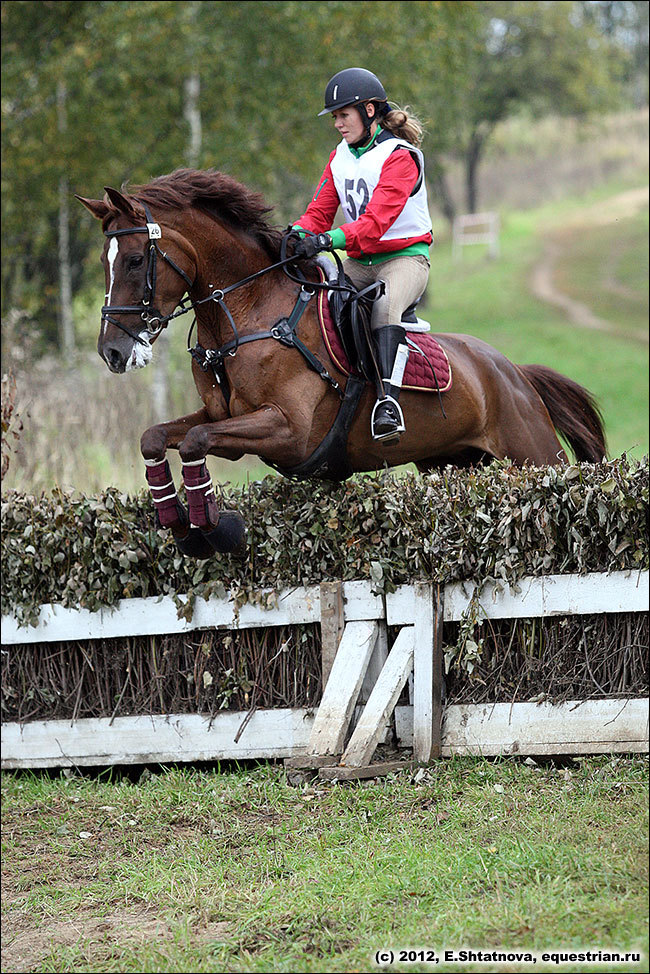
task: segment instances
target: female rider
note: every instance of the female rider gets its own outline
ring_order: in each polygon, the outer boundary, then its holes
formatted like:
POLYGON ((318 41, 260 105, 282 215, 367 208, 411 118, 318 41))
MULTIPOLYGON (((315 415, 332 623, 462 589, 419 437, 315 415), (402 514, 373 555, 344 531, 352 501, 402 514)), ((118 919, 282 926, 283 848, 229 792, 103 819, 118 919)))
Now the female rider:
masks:
POLYGON ((331 77, 325 92, 325 108, 319 115, 331 113, 342 141, 333 151, 306 212, 294 224, 295 229, 312 232, 296 245, 296 257, 312 257, 321 250, 341 249, 346 251, 345 272, 359 290, 379 279, 385 283, 384 294, 374 302, 371 325, 382 380, 371 418, 373 439, 394 443, 405 430, 403 414, 398 401, 408 354, 405 329, 401 322, 404 311, 419 299, 426 288, 430 265, 427 253, 433 240, 424 179, 424 158, 418 146, 423 132, 417 119, 404 110, 390 107, 383 85, 372 72, 359 68, 348 68, 331 77), (345 219, 342 227, 330 230, 340 204, 345 219))

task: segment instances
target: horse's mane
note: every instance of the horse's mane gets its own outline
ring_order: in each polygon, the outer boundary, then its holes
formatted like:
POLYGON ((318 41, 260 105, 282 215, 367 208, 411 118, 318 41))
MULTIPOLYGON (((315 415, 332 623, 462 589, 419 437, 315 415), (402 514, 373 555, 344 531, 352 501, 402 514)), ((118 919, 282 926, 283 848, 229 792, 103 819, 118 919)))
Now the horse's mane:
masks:
POLYGON ((251 191, 228 175, 213 169, 201 170, 183 168, 156 178, 146 185, 130 188, 128 194, 148 204, 177 209, 194 206, 250 235, 264 248, 271 258, 277 259, 282 235, 279 229, 269 224, 267 218, 273 209, 267 206, 261 194, 251 191))

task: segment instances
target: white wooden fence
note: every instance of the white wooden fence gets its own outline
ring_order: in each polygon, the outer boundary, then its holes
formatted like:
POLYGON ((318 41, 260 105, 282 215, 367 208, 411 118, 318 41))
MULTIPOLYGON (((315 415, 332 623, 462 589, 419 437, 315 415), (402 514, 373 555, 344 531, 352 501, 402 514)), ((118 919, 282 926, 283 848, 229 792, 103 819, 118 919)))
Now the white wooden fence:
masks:
POLYGON ((462 249, 465 245, 478 244, 488 244, 488 253, 491 258, 498 258, 500 251, 499 239, 500 227, 500 222, 498 214, 494 212, 461 215, 455 218, 452 227, 452 256, 455 261, 462 256, 462 249))
MULTIPOLYGON (((236 605, 232 600, 196 600, 192 620, 179 619, 172 598, 129 599, 110 609, 92 612, 53 605, 42 606, 37 627, 21 628, 13 617, 2 617, 2 643, 8 645, 187 632, 198 629, 234 629, 320 622, 322 627, 324 691, 318 709, 278 709, 245 713, 223 712, 213 717, 198 715, 163 715, 6 723, 2 725, 2 768, 81 766, 230 759, 283 758, 298 766, 320 767, 322 777, 357 777, 377 772, 370 760, 394 713, 398 742, 412 748, 416 763, 454 754, 568 754, 648 751, 648 700, 638 698, 573 701, 559 705, 531 703, 460 704, 442 705, 442 623, 462 620, 476 594, 474 586, 457 582, 443 588, 424 583, 405 586, 385 596, 376 593, 368 582, 345 582, 264 594, 263 604, 236 605), (396 708, 396 701, 411 676, 411 706, 396 708), (388 625, 401 628, 389 652, 386 634, 388 625)), ((648 609, 648 572, 524 578, 514 591, 485 585, 479 594, 480 615, 489 619, 642 611, 648 609)))

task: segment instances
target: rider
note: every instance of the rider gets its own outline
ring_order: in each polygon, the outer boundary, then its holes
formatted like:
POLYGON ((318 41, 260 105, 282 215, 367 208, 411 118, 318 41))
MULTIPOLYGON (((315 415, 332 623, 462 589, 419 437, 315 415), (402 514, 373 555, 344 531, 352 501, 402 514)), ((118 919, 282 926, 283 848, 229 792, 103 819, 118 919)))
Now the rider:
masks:
POLYGON ((423 132, 418 120, 406 110, 390 107, 382 82, 370 71, 360 68, 349 68, 335 74, 326 85, 324 114, 332 113, 336 130, 344 140, 333 150, 314 195, 305 213, 295 222, 293 227, 316 235, 304 237, 296 246, 296 257, 312 257, 321 250, 345 249, 347 256, 343 269, 359 290, 379 279, 385 283, 385 293, 374 302, 371 325, 382 380, 371 419, 373 439, 394 442, 405 429, 403 414, 398 401, 408 354, 405 329, 401 322, 403 312, 420 298, 426 287, 430 267, 428 252, 433 239, 424 178, 424 158, 418 146, 423 132), (330 230, 340 204, 345 219, 342 227, 330 230))

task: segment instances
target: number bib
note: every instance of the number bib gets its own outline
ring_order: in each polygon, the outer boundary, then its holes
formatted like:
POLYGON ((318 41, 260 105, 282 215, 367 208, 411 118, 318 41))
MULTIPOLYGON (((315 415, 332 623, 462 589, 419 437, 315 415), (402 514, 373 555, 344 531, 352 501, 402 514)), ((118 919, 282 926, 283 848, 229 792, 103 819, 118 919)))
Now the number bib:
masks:
MULTIPOLYGON (((344 140, 340 143, 330 164, 332 175, 346 223, 354 222, 363 214, 379 181, 383 166, 387 158, 398 148, 406 148, 417 160, 421 174, 424 168, 424 160, 421 151, 405 141, 392 136, 380 138, 372 148, 358 157, 353 154, 344 140)), ((381 240, 401 239, 423 235, 431 231, 432 226, 428 208, 425 181, 421 179, 418 187, 407 201, 402 211, 381 240)))

